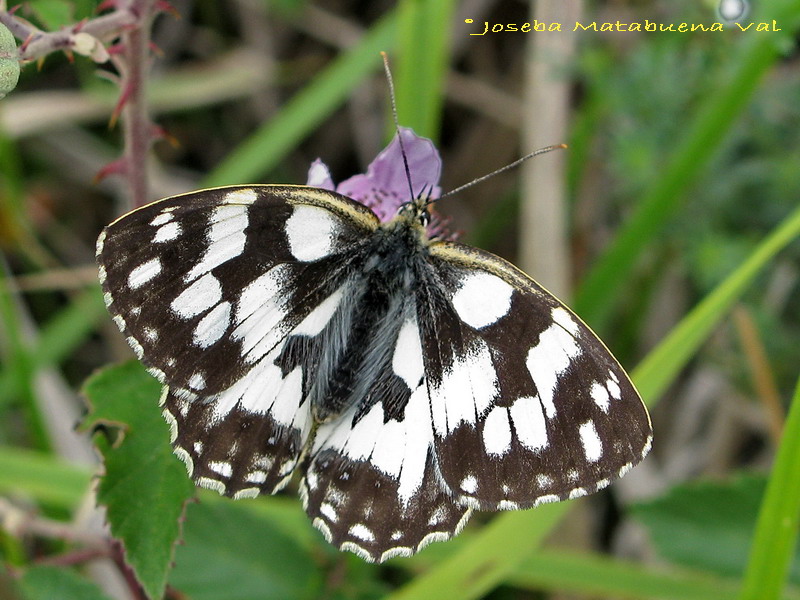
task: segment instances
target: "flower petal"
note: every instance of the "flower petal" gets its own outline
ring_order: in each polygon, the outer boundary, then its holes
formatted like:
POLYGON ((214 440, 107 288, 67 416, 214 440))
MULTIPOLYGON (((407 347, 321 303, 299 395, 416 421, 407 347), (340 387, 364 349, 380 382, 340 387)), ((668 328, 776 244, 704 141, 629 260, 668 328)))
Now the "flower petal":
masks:
POLYGON ((331 191, 336 190, 329 170, 325 163, 322 162, 318 157, 311 165, 308 172, 307 185, 310 186, 317 187, 331 191))
MULTIPOLYGON (((356 175, 339 184, 337 191, 362 203, 371 208, 382 221, 391 219, 402 204, 410 200, 410 193, 399 141, 397 134, 391 142, 370 164, 365 175, 356 175)), ((438 198, 441 193, 438 183, 441 175, 441 160, 439 154, 431 140, 418 136, 409 128, 400 128, 415 196, 430 189, 428 195, 432 198, 438 198)))

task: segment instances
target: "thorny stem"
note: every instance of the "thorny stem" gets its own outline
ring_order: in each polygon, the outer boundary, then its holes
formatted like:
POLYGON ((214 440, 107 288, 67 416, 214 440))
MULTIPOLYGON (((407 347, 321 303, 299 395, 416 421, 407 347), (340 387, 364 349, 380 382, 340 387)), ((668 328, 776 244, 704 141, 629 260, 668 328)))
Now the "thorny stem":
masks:
POLYGON ((141 17, 137 27, 127 30, 122 37, 123 53, 115 62, 122 73, 122 94, 128 94, 123 109, 123 130, 125 143, 123 176, 128 180, 128 196, 133 208, 142 206, 149 201, 149 191, 147 167, 148 154, 152 140, 152 124, 147 113, 146 91, 150 46, 150 29, 154 15, 155 0, 134 0, 131 4, 131 8, 138 11, 141 17))
MULTIPOLYGON (((0 10, 0 20, 22 43, 18 55, 21 62, 28 62, 45 56, 55 51, 72 49, 75 45, 76 35, 80 33, 88 34, 105 43, 121 37, 120 54, 112 55, 111 60, 120 74, 120 101, 125 149, 123 158, 106 167, 102 175, 116 173, 126 178, 129 203, 130 208, 141 206, 149 201, 149 191, 147 171, 147 160, 154 129, 147 112, 146 96, 147 70, 149 63, 151 25, 156 14, 164 9, 164 3, 159 4, 158 0, 117 0, 114 10, 107 14, 79 23, 56 32, 43 32, 27 21, 4 10, 0 10)), ((5 7, 5 2, 0 1, 0 6, 5 7)))
POLYGON ((45 56, 55 51, 72 49, 74 36, 78 31, 87 33, 105 42, 118 36, 123 29, 134 26, 139 18, 133 6, 126 6, 108 14, 97 17, 79 25, 53 32, 44 32, 27 21, 4 10, 0 11, 0 23, 4 24, 16 38, 22 41, 23 45, 19 50, 18 58, 23 62, 31 61, 45 56))

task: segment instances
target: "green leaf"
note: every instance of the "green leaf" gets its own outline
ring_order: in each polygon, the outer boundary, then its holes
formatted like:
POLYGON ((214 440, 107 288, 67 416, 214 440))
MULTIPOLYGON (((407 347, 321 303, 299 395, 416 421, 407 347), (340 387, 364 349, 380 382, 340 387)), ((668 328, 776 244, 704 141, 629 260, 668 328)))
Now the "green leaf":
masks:
POLYGON ((800 424, 800 380, 798 382, 764 499, 760 509, 741 598, 743 600, 768 600, 779 597, 785 583, 787 571, 791 563, 793 567, 793 579, 796 583, 800 577, 797 554, 798 522, 800 518, 800 424))
POLYGON ((98 587, 71 569, 43 566, 39 566, 28 569, 19 581, 18 586, 25 600, 109 600, 108 596, 103 593, 98 587))
POLYGON ((243 503, 269 503, 271 499, 261 500, 202 502, 188 506, 184 530, 184 543, 178 549, 175 559, 175 568, 170 577, 170 585, 194 600, 231 600, 310 599, 319 597, 323 582, 321 570, 300 543, 285 533, 280 526, 246 508, 243 503))
MULTIPOLYGON (((663 558, 686 567, 701 568, 724 576, 741 577, 746 563, 756 516, 766 485, 766 479, 760 476, 741 476, 728 482, 706 481, 680 485, 673 488, 664 496, 651 502, 634 505, 632 509, 634 516, 644 524, 659 555, 663 558)), ((800 582, 800 563, 796 560, 793 566, 793 582, 800 582)))
POLYGON ((203 182, 204 188, 251 181, 268 172, 278 164, 282 158, 350 96, 354 87, 381 65, 379 51, 390 50, 394 43, 396 15, 392 12, 386 15, 370 29, 358 43, 337 58, 304 89, 293 97, 277 115, 246 140, 221 163, 203 182))
POLYGON ((112 534, 123 542, 127 562, 150 597, 159 599, 163 593, 175 546, 180 534, 179 522, 186 500, 193 496, 194 486, 186 475, 185 467, 172 452, 169 442, 169 432, 158 405, 161 385, 147 373, 139 362, 130 362, 103 370, 89 379, 83 389, 91 404, 91 410, 81 428, 101 430, 94 438, 103 456, 105 468, 98 491, 98 501, 106 507, 112 534))

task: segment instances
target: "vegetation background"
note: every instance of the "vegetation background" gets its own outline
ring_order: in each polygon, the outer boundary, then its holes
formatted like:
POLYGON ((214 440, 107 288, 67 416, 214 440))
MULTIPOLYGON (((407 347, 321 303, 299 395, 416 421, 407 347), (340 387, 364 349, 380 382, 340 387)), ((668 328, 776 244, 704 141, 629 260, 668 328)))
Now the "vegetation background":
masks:
POLYGON ((176 0, 171 6, 149 0, 95 1, 28 0, 12 15, 0 1, 0 18, 17 36, 25 63, 19 84, 0 104, 0 596, 16 600, 167 597, 171 599, 360 598, 800 598, 796 537, 800 507, 800 267, 800 58, 797 47, 800 0, 753 0, 741 23, 768 23, 770 31, 743 30, 725 21, 724 31, 572 31, 575 23, 722 23, 716 1, 433 1, 176 0), (479 515, 459 537, 410 557, 375 566, 330 548, 303 515, 294 486, 275 497, 233 502, 193 489, 168 446, 168 433, 157 408, 158 385, 133 361, 129 350, 104 310, 93 261, 94 241, 103 225, 143 201, 211 185, 254 182, 304 183, 308 166, 318 156, 331 166, 336 181, 362 171, 392 134, 380 50, 387 50, 394 66, 400 122, 437 141, 444 161, 443 189, 451 189, 543 145, 567 142, 569 146, 450 198, 439 207, 466 241, 512 259, 565 298, 621 359, 652 409, 656 446, 646 461, 609 489, 589 498, 518 512, 479 515), (484 25, 534 22, 562 24, 562 31, 480 33, 484 25), (28 38, 31 28, 61 34, 28 38))

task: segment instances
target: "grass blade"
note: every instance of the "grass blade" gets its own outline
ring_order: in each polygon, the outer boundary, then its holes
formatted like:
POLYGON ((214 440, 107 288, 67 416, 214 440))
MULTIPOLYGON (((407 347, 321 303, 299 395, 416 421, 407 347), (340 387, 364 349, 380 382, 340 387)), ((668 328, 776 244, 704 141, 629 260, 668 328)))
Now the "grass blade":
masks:
POLYGON ((751 282, 758 272, 785 246, 800 235, 800 208, 792 213, 769 235, 759 245, 744 262, 692 310, 671 332, 637 367, 632 373, 632 377, 646 403, 653 404, 712 331, 751 282))
POLYGON ((203 181, 202 188, 254 181, 275 167, 285 155, 347 99, 356 85, 372 72, 381 68, 380 51, 388 51, 394 46, 397 15, 393 12, 385 16, 368 31, 360 42, 337 58, 303 90, 294 96, 273 119, 264 125, 234 151, 203 181))
MULTIPOLYGON (((529 556, 517 571, 508 579, 508 583, 517 587, 533 590, 547 590, 614 598, 665 600, 736 600, 740 581, 722 578, 703 572, 672 568, 646 568, 639 564, 601 556, 553 551, 542 551, 529 556)), ((785 594, 783 598, 799 599, 800 595, 794 590, 791 594, 785 594)))
MULTIPOLYGON (((401 124, 414 129, 417 134, 438 140, 445 81, 449 59, 450 30, 454 11, 454 0, 404 0, 399 6, 398 47, 396 100, 401 124)), ((394 135, 394 125, 391 124, 390 137, 394 135)))
POLYGON ((25 494, 40 502, 51 504, 68 511, 74 510, 86 494, 93 476, 91 470, 59 459, 45 453, 17 448, 4 447, 0 449, 0 491, 4 494, 25 494))
POLYGON ((795 391, 778 451, 759 514, 740 600, 770 600, 779 598, 786 581, 789 567, 796 545, 800 520, 800 427, 800 378, 795 391))

